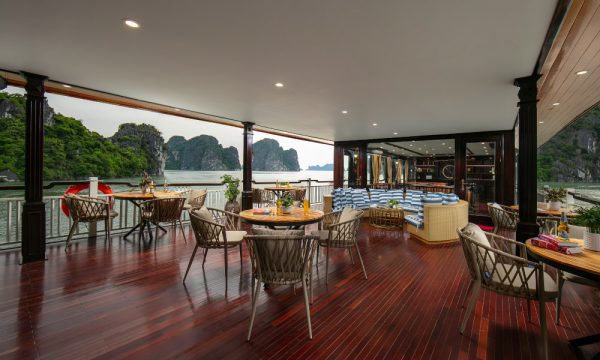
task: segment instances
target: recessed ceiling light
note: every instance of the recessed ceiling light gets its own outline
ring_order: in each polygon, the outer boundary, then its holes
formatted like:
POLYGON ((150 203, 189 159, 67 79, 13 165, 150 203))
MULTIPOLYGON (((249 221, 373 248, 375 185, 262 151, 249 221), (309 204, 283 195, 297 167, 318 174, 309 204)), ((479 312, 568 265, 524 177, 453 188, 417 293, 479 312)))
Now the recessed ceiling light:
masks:
POLYGON ((448 147, 448 149, 452 149, 452 147, 448 147))
POLYGON ((584 75, 588 73, 588 71, 586 70, 580 70, 582 71, 578 71, 577 70, 576 75, 584 75))
POLYGON ((542 124, 544 123, 544 121, 540 121, 537 123, 542 124))
POLYGON ((422 148, 418 148, 418 150, 422 150, 422 148))
POLYGON ((373 123, 372 126, 378 126, 378 124, 377 123, 373 123))
POLYGON ((279 88, 285 87, 284 86, 284 84, 282 83, 275 83, 275 86, 279 88))
POLYGON ((175 111, 182 111, 178 108, 174 108, 175 111))
POLYGON ((446 145, 447 144, 443 142, 442 145, 446 145))
POLYGON ((551 105, 555 106, 559 106, 561 104, 558 102, 556 102, 551 105))
POLYGON ((429 153, 429 151, 426 151, 426 153, 429 153))
POLYGON ((134 20, 130 19, 125 19, 124 21, 125 25, 131 28, 139 28, 140 26, 138 22, 134 20))
POLYGON ((412 144, 408 145, 412 147, 414 145, 412 144))
POLYGON ((66 88, 71 88, 71 86, 67 84, 63 84, 62 86, 66 88))
POLYGON ((342 110, 341 113, 344 114, 348 114, 348 111, 346 110, 342 110))
POLYGON ((393 135, 398 135, 398 133, 396 132, 394 132, 393 135))
POLYGON ((480 143, 483 145, 486 143, 482 142, 480 143))

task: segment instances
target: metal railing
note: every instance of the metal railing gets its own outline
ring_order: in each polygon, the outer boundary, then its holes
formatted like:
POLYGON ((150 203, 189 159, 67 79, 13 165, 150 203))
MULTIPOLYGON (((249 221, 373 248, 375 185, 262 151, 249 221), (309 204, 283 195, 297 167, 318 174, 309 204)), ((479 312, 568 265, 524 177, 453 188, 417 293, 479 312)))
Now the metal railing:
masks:
MULTIPOLYGON (((25 201, 23 197, 10 197, 8 198, 0 198, 0 248, 9 248, 18 246, 21 240, 22 222, 21 216, 23 205, 25 201)), ((48 243, 64 241, 70 229, 72 222, 70 218, 64 214, 61 207, 63 195, 44 196, 46 215, 46 238, 48 243)), ((139 223, 139 212, 137 207, 128 201, 115 199, 113 208, 120 214, 112 220, 111 232, 115 233, 126 232, 134 226, 139 223)), ((174 183, 169 185, 170 189, 185 191, 194 188, 209 188, 205 202, 206 206, 223 209, 226 201, 225 199, 223 185, 219 183, 174 183), (214 187, 221 187, 219 190, 214 187)), ((322 208, 324 195, 330 194, 333 190, 333 182, 307 179, 288 183, 308 189, 306 195, 313 208, 322 208)), ((96 233, 101 234, 104 229, 104 222, 99 222, 91 227, 86 224, 79 224, 74 235, 74 239, 92 236, 96 233)), ((45 190, 58 186, 65 186, 77 184, 87 184, 91 182, 87 181, 58 181, 49 183, 44 186, 45 190)), ((108 181, 99 183, 110 185, 119 185, 128 188, 138 188, 137 184, 125 182, 108 181)), ((23 190, 23 185, 1 186, 0 190, 23 190)), ((253 182, 253 184, 263 187, 275 184, 275 182, 253 182)), ((182 216, 182 221, 189 221, 189 214, 185 211, 182 216)), ((110 197, 110 195, 98 193, 96 197, 103 198, 110 197)))

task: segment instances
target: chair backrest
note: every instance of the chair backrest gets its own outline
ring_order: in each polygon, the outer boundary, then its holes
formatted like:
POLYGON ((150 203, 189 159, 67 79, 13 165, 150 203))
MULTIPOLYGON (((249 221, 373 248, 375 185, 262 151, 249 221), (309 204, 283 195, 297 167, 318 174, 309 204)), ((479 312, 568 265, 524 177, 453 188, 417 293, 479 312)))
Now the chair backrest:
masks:
POLYGON ((328 246, 333 247, 347 247, 353 245, 356 241, 357 236, 363 214, 363 210, 354 210, 354 215, 352 219, 344 221, 341 215, 338 217, 338 221, 337 225, 330 227, 329 235, 328 246))
POLYGON ((224 234, 225 229, 223 225, 218 223, 212 216, 210 212, 204 208, 200 209, 193 209, 189 214, 190 216, 190 220, 198 246, 205 248, 220 248, 226 245, 225 244, 224 234))
POLYGON ((317 246, 316 237, 311 236, 287 235, 250 235, 245 237, 254 269, 260 281, 272 284, 290 284, 300 282, 310 276, 312 272, 312 260, 317 246))
POLYGON ((74 221, 83 222, 95 221, 102 218, 106 218, 108 216, 107 209, 107 203, 102 200, 82 197, 72 194, 66 194, 63 200, 66 203, 69 210, 69 215, 74 221))
POLYGON ((156 222, 170 222, 178 220, 181 218, 181 214, 186 200, 184 197, 166 197, 164 198, 159 198, 144 202, 140 206, 144 217, 149 220, 156 222))
MULTIPOLYGON (((481 285, 486 288, 501 294, 512 296, 525 297, 531 297, 535 292, 535 288, 529 288, 530 281, 537 283, 537 273, 538 269, 535 264, 511 254, 483 244, 481 240, 477 240, 474 236, 466 233, 462 229, 458 229, 457 231, 471 276, 476 281, 481 281, 481 285)), ((493 235, 485 233, 487 237, 493 235)))
POLYGON ((488 203, 487 205, 489 213, 495 228, 497 229, 516 230, 518 219, 518 214, 516 211, 501 205, 497 204, 488 203))
POLYGON ((306 193, 306 189, 304 188, 300 189, 298 189, 288 192, 291 196, 294 201, 302 202, 304 200, 306 193))
POLYGON ((207 190, 192 190, 187 194, 187 198, 186 202, 192 207, 190 208, 200 208, 205 205, 204 204, 207 196, 207 190))

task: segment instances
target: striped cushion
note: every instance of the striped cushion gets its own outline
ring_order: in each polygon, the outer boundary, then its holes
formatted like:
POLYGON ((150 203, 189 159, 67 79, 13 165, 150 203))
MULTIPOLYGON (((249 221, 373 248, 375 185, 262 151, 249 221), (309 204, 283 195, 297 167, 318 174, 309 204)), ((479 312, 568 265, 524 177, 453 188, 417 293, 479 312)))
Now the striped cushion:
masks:
POLYGON ((443 200, 443 197, 438 195, 432 194, 428 194, 425 196, 423 196, 422 200, 423 204, 442 204, 443 200))
POLYGON ((410 224, 418 228, 422 228, 424 224, 423 223, 422 219, 419 218, 418 215, 405 215, 405 220, 410 224))
POLYGON ((380 202, 380 198, 381 196, 384 192, 384 190, 378 189, 372 189, 369 191, 370 195, 370 203, 373 205, 378 205, 380 202))
POLYGON ((369 207, 369 200, 368 193, 366 189, 352 189, 350 197, 354 208, 364 209, 369 207))
POLYGON ((459 199, 457 195, 452 193, 453 194, 444 194, 443 199, 444 203, 447 204, 454 204, 458 203, 459 199))

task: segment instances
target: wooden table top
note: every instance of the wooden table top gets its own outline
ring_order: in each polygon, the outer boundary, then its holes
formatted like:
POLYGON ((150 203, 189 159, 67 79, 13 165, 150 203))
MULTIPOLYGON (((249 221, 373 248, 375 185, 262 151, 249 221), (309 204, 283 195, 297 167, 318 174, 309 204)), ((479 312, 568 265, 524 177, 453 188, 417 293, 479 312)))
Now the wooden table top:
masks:
MULTIPOLYGON (((548 204, 538 202, 537 205, 537 213, 539 214, 553 216, 560 217, 562 212, 566 212, 568 217, 573 217, 577 215, 576 210, 572 207, 561 207, 560 210, 550 210, 546 208, 548 204)), ((513 208, 511 209, 519 210, 519 205, 513 205, 509 207, 513 208)))
POLYGON ((263 189, 265 190, 278 192, 279 191, 290 191, 299 190, 302 188, 296 187, 267 187, 263 189))
MULTIPOLYGON (((569 255, 543 248, 538 247, 531 244, 531 240, 526 240, 526 246, 529 254, 538 260, 565 271, 571 272, 577 275, 593 280, 600 281, 600 252, 585 249, 579 254, 569 255)), ((583 240, 579 239, 570 239, 576 242, 583 246, 583 240)))
POLYGON ((323 218, 324 214, 322 211, 311 209, 310 208, 306 214, 303 208, 298 208, 294 207, 291 214, 274 215, 272 214, 267 215, 263 214, 254 214, 252 209, 247 210, 240 212, 240 218, 244 221, 253 224, 261 224, 277 226, 280 225, 284 226, 287 225, 300 225, 314 223, 319 221, 323 218))
POLYGON ((152 194, 148 193, 144 194, 140 191, 128 191, 126 192, 120 192, 112 194, 114 198, 126 200, 149 200, 154 198, 165 197, 175 197, 180 195, 180 192, 172 191, 156 191, 152 194))

